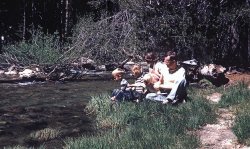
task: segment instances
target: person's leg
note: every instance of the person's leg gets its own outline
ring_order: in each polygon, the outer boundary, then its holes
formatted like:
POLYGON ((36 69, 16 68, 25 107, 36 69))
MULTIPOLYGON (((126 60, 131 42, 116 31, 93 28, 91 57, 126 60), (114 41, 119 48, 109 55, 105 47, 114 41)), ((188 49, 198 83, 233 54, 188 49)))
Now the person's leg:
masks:
POLYGON ((134 98, 133 101, 138 102, 144 101, 142 100, 145 98, 145 94, 141 93, 142 92, 133 91, 134 98))
POLYGON ((164 94, 150 93, 149 92, 146 96, 146 99, 154 101, 160 101, 160 102, 164 101, 165 98, 166 100, 166 96, 164 96, 164 94))
POLYGON ((124 100, 127 101, 133 101, 135 97, 132 90, 124 90, 123 95, 124 93, 124 100))
POLYGON ((112 92, 111 97, 115 96, 121 91, 118 89, 114 89, 112 92))
POLYGON ((114 89, 112 93, 112 95, 111 100, 122 101, 123 101, 124 98, 124 94, 123 90, 118 89, 114 89))
POLYGON ((163 102, 165 102, 172 101, 185 98, 187 94, 186 90, 186 86, 187 82, 186 84, 186 79, 181 79, 183 80, 177 81, 176 82, 172 89, 168 95, 167 98, 164 99, 168 99, 163 102), (177 96, 178 98, 178 99, 176 98, 177 96))

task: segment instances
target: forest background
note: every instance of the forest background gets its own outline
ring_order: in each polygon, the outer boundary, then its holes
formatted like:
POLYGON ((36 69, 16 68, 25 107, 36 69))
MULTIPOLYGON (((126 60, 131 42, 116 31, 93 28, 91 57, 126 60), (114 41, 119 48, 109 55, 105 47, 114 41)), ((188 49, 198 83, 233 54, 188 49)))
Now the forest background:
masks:
POLYGON ((133 55, 136 59, 140 60, 144 52, 151 50, 158 52, 162 55, 168 50, 176 50, 181 56, 181 60, 196 59, 202 63, 214 63, 221 64, 225 66, 238 66, 249 67, 250 55, 250 0, 145 0, 42 0, 1 0, 0 5, 0 63, 25 64, 25 65, 50 63, 50 64, 71 62, 82 57, 93 59, 96 63, 107 63, 118 62, 125 58, 129 55, 133 55))

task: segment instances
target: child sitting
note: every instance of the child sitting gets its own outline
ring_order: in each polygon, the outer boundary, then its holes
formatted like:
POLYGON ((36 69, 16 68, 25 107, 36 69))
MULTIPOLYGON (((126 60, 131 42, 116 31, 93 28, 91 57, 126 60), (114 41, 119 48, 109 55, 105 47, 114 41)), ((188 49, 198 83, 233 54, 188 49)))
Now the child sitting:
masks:
POLYGON ((124 72, 122 71, 114 70, 112 73, 112 74, 116 80, 123 79, 122 80, 121 83, 121 88, 119 89, 115 89, 112 94, 111 100, 114 101, 134 101, 138 102, 144 98, 144 94, 146 91, 145 87, 146 87, 143 80, 144 72, 143 74, 141 66, 137 65, 134 65, 131 70, 134 77, 137 78, 134 83, 135 84, 130 84, 124 79, 121 78, 124 72))

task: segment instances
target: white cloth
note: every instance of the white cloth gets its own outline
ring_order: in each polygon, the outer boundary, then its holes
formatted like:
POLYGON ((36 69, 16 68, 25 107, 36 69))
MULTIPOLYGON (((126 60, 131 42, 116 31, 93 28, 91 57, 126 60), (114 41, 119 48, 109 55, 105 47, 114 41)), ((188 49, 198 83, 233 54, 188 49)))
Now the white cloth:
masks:
POLYGON ((167 68, 163 70, 162 71, 163 80, 163 84, 166 84, 170 82, 175 83, 177 81, 181 80, 185 78, 185 70, 182 66, 181 68, 179 68, 176 72, 172 73, 169 72, 169 68, 167 68))
POLYGON ((153 67, 154 71, 155 71, 159 73, 160 74, 163 72, 161 71, 166 71, 168 69, 167 65, 162 62, 158 62, 154 65, 154 69, 153 67))

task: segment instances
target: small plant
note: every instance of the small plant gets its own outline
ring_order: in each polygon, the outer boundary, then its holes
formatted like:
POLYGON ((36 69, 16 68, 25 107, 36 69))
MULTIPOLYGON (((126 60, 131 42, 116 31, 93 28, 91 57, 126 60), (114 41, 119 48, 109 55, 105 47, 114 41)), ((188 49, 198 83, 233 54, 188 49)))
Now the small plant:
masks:
POLYGON ((46 128, 41 130, 40 130, 30 134, 30 139, 38 141, 45 141, 53 139, 59 136, 60 136, 60 131, 59 131, 55 129, 50 128, 46 128))

